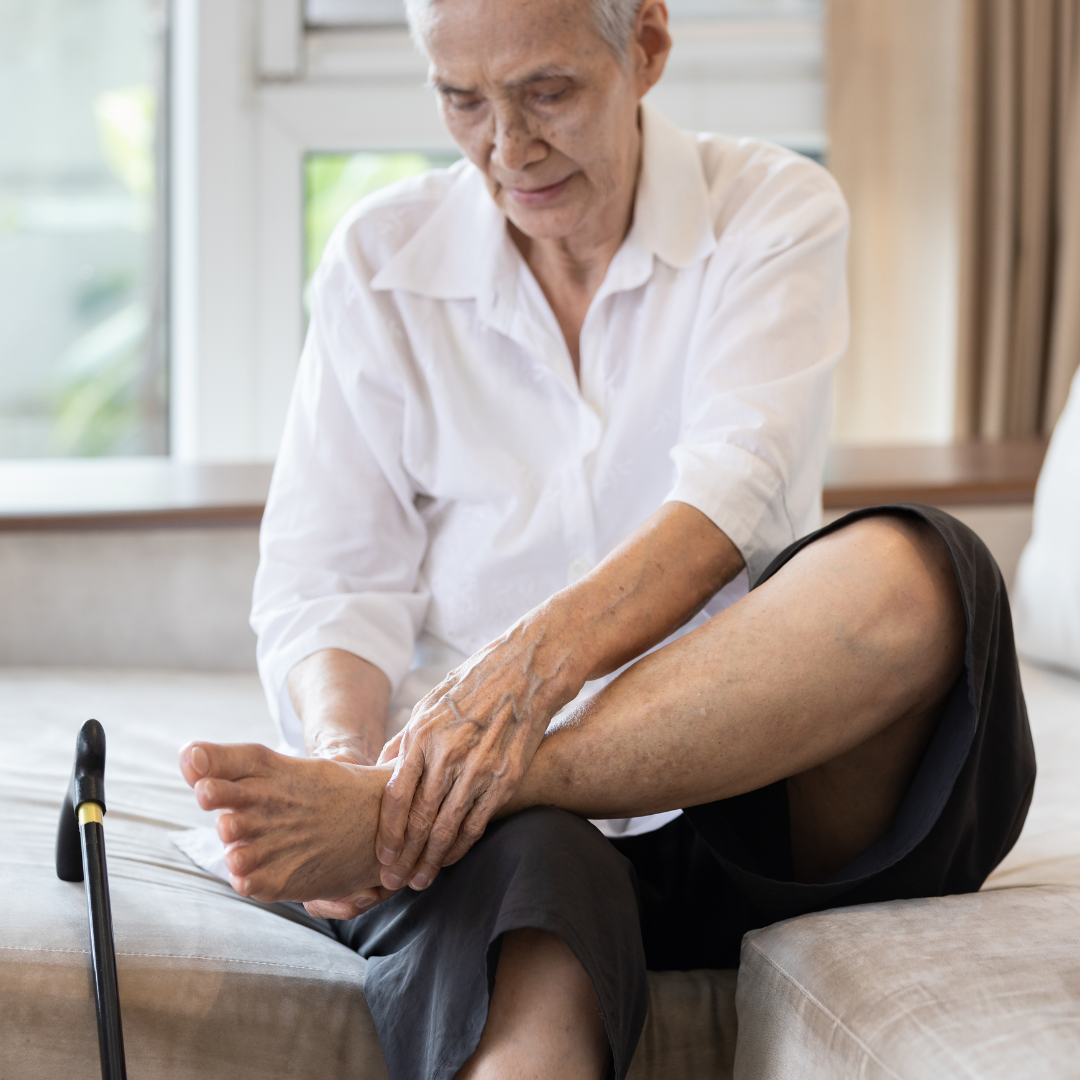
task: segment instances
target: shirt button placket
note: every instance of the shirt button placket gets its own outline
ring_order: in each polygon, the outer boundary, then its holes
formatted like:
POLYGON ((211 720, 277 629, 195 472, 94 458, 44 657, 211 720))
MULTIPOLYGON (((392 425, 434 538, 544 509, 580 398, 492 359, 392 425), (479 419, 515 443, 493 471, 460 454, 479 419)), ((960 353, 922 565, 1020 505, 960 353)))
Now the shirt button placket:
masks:
MULTIPOLYGON (((595 516, 591 489, 585 464, 598 447, 601 434, 601 420, 580 392, 577 401, 579 439, 576 458, 570 463, 568 480, 573 493, 573 500, 568 535, 569 549, 573 556, 568 567, 570 583, 576 582, 592 570, 597 558, 595 516)), ((590 327, 583 329, 581 340, 581 372, 592 371, 587 367, 586 354, 590 327)))

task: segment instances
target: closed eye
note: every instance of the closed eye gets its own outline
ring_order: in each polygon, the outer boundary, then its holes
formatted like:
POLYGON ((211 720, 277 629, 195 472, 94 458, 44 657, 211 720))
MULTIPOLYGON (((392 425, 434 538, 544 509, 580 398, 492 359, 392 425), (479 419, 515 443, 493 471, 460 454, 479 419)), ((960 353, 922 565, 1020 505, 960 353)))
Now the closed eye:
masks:
POLYGON ((460 112, 467 112, 474 111, 482 105, 484 99, 471 95, 463 94, 451 91, 447 92, 443 91, 443 95, 444 99, 453 110, 460 112))
POLYGON ((535 95, 535 100, 541 104, 554 104, 564 99, 569 92, 569 88, 564 88, 555 92, 535 95))

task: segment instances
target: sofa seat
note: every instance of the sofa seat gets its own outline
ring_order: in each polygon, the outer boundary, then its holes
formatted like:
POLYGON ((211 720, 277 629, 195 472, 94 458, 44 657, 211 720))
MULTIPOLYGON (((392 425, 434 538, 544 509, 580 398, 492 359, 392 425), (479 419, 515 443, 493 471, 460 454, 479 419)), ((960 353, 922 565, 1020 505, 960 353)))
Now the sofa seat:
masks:
MULTIPOLYGON (((56 879, 53 859, 58 811, 70 776, 76 732, 89 715, 102 720, 108 740, 105 828, 125 1044, 131 1080, 378 1080, 387 1074, 363 990, 365 961, 285 910, 244 899, 190 862, 168 839, 170 831, 212 824, 213 815, 200 811, 176 767, 177 749, 190 738, 277 743, 256 676, 11 669, 0 673, 0 905, 0 1077, 4 1080, 95 1080, 100 1076, 83 885, 56 879)), ((735 972, 653 973, 647 1026, 632 1068, 632 1080, 730 1077, 735 1047, 735 972)))
POLYGON ((833 1080, 855 1076, 863 1080, 991 1080, 1072 1080, 1080 1075, 1080 679, 1025 666, 1022 673, 1040 768, 1033 802, 1021 839, 978 894, 868 905, 805 916, 747 934, 743 945, 737 995, 739 1033, 735 1069, 737 1080, 833 1080))
MULTIPOLYGON (((172 830, 210 824, 176 770, 176 749, 190 738, 275 742, 254 676, 40 670, 0 670, 0 811, 6 824, 0 843, 0 1077, 22 1080, 99 1076, 83 888, 56 880, 53 865, 55 828, 79 726, 91 714, 103 722, 109 739, 106 830, 125 1038, 131 1079, 326 1080, 385 1077, 385 1068, 363 993, 364 961, 299 918, 242 898, 188 861, 167 838, 172 830)), ((651 1007, 630 1080, 754 1080, 787 1077, 1075 1077, 1080 1051, 1080 804, 1075 776, 1080 763, 1080 681, 1024 669, 1041 771, 1031 814, 1021 842, 979 895, 841 909, 783 923, 747 936, 736 992, 736 972, 650 973, 651 1007)))

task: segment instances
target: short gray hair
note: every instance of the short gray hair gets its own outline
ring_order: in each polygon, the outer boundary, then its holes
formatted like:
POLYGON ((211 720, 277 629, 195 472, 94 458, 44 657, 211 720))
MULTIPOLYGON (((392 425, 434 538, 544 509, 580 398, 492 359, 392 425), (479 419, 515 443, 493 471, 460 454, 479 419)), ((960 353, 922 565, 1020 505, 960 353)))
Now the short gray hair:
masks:
MULTIPOLYGON (((621 65, 625 63, 629 54, 630 38, 642 0, 582 0, 590 5, 596 29, 612 50, 621 65)), ((414 39, 423 49, 423 38, 422 33, 424 16, 437 0, 404 0, 409 23, 414 39)))

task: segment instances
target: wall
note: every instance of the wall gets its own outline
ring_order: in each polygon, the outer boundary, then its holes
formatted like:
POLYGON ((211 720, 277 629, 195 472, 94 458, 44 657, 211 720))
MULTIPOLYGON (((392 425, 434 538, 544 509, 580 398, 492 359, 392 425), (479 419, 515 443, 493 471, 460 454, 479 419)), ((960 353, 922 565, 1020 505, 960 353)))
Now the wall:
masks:
MULTIPOLYGON (((247 623, 253 580, 258 561, 258 533, 255 527, 184 528, 69 532, 0 532, 0 666, 83 666, 235 671, 255 670, 255 638, 247 623)), ((946 507, 983 537, 1011 585, 1019 555, 1031 532, 1031 504, 946 507)), ((825 520, 834 520, 843 511, 829 511, 825 520)))
POLYGON ((32 665, 95 666, 233 671, 255 670, 255 637, 247 622, 258 555, 257 527, 217 527, 67 532, 0 532, 0 666, 32 665))

